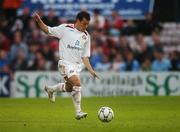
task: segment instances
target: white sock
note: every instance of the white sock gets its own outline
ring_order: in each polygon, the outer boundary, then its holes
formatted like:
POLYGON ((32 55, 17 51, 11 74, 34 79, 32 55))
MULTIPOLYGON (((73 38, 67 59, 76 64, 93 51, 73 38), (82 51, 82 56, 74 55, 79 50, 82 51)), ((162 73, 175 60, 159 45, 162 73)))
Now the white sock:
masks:
POLYGON ((81 110, 81 86, 75 86, 74 85, 73 90, 71 93, 72 99, 75 107, 76 113, 80 112, 81 110))
POLYGON ((57 84, 52 86, 48 86, 48 88, 52 89, 54 93, 55 92, 66 92, 65 85, 65 83, 59 83, 57 84))

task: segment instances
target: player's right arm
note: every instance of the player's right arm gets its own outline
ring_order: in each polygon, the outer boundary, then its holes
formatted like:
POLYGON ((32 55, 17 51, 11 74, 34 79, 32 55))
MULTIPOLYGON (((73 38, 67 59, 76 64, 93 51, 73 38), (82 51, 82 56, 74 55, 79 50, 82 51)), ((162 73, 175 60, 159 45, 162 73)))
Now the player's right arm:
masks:
POLYGON ((47 34, 49 34, 48 26, 45 24, 44 23, 40 17, 37 13, 34 13, 33 16, 33 18, 37 23, 41 30, 47 34))
POLYGON ((61 39, 64 33, 64 29, 66 26, 66 24, 62 24, 58 26, 52 27, 48 26, 41 20, 40 16, 36 13, 34 13, 33 16, 34 19, 38 24, 41 30, 49 35, 56 37, 60 39, 61 39))

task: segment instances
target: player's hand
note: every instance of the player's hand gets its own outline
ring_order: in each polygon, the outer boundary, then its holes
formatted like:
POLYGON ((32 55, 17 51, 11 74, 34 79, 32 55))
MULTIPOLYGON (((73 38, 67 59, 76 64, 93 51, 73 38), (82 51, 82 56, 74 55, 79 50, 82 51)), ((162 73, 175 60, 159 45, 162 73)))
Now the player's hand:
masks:
POLYGON ((93 77, 99 79, 100 79, 96 72, 94 71, 92 71, 90 72, 93 77))
POLYGON ((34 12, 32 16, 35 21, 39 21, 41 19, 39 15, 37 15, 39 14, 35 12, 35 14, 34 12))

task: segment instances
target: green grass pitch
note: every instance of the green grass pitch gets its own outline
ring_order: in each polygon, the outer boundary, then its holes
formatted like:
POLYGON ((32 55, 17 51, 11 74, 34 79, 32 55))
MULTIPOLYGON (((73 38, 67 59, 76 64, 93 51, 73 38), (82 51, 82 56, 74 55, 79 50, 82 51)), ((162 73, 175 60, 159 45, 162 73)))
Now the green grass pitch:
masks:
POLYGON ((82 107, 84 111, 88 112, 88 117, 79 121, 74 119, 74 109, 71 98, 64 98, 58 97, 55 103, 50 103, 46 98, 26 99, 8 99, 0 98, 0 132, 64 132, 180 132, 180 96, 168 97, 129 97, 98 97, 82 98, 82 107), (101 106, 108 106, 112 108, 114 112, 115 116, 113 120, 109 123, 102 123, 97 117, 97 112, 101 106))

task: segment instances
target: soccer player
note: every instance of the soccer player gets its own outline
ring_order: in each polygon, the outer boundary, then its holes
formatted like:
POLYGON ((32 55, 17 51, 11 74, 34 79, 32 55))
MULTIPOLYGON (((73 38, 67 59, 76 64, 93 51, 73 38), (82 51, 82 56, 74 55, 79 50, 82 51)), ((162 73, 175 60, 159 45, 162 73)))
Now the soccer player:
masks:
POLYGON ((58 69, 61 75, 64 77, 65 81, 64 83, 60 83, 53 86, 45 86, 45 90, 48 94, 49 99, 51 102, 55 102, 55 98, 56 92, 71 92, 72 99, 76 110, 76 117, 74 118, 78 119, 78 120, 87 116, 87 113, 81 111, 81 86, 80 79, 79 75, 83 64, 85 65, 87 69, 91 74, 94 78, 99 78, 97 74, 93 69, 89 61, 90 53, 90 36, 86 30, 89 24, 90 18, 90 16, 88 12, 82 11, 77 14, 76 19, 74 24, 62 24, 56 27, 50 27, 45 24, 41 19, 39 15, 36 13, 33 14, 33 17, 42 31, 49 35, 56 37, 59 39, 59 56, 60 58, 58 64, 58 69))

